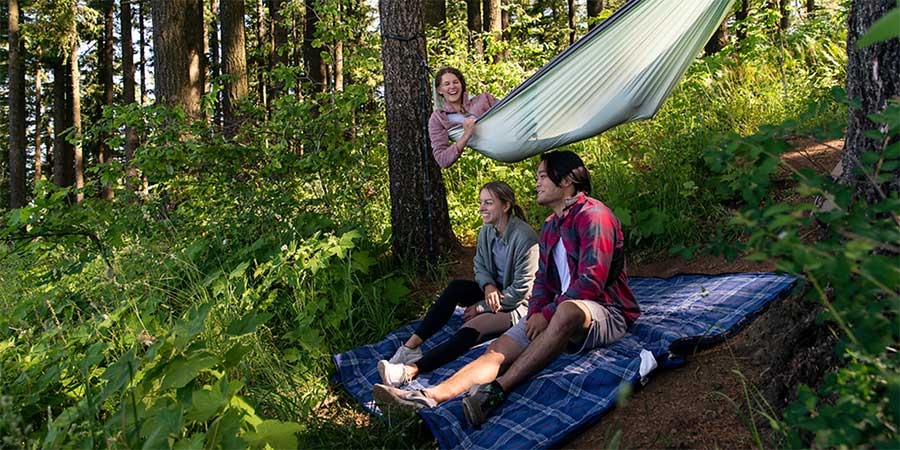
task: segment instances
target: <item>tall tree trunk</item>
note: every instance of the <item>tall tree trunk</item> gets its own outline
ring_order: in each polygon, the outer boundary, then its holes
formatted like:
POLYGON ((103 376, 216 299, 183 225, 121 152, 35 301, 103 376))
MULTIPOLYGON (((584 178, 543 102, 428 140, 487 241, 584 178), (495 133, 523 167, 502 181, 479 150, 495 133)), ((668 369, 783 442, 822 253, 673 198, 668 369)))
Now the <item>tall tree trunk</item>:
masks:
MULTIPOLYGON (((501 38, 503 41, 508 43, 510 39, 509 26, 509 20, 510 18, 508 8, 501 8, 501 20, 502 36, 501 38)), ((503 60, 509 60, 509 46, 505 45, 503 49, 502 56, 503 60)))
POLYGON ((423 99, 430 96, 422 86, 423 79, 429 76, 418 59, 427 57, 424 37, 406 42, 391 37, 424 36, 424 17, 422 0, 399 1, 379 0, 382 35, 382 49, 385 86, 387 136, 391 203, 392 245, 394 255, 423 269, 432 264, 452 249, 456 241, 450 226, 445 189, 441 173, 431 154, 425 130, 430 111, 423 99))
POLYGON ((316 9, 320 0, 307 0, 306 8, 303 47, 303 54, 306 71, 311 82, 312 86, 312 93, 324 92, 327 88, 325 83, 326 79, 326 68, 321 55, 321 48, 312 46, 313 42, 316 38, 316 31, 319 18, 316 9))
POLYGON ((604 9, 604 0, 587 0, 587 10, 588 30, 593 29, 597 24, 598 18, 604 9))
MULTIPOLYGON (((484 19, 485 31, 489 32, 492 40, 495 43, 499 42, 502 38, 502 20, 500 0, 485 0, 483 4, 484 6, 484 19)), ((493 60, 496 64, 502 60, 502 54, 496 51, 493 56, 493 60)))
POLYGON ((722 50, 728 43, 728 25, 729 17, 726 17, 713 34, 705 46, 704 49, 706 55, 712 55, 722 50))
POLYGON ((900 40, 895 38, 860 49, 855 48, 857 40, 874 22, 896 6, 896 0, 853 0, 848 20, 847 51, 848 55, 847 80, 847 94, 851 102, 858 102, 859 107, 850 107, 848 127, 842 157, 843 170, 840 181, 856 186, 856 197, 872 202, 883 194, 900 193, 900 169, 894 169, 890 180, 877 186, 867 181, 867 177, 858 167, 859 156, 866 152, 883 153, 886 148, 899 140, 895 137, 890 140, 866 137, 867 131, 879 128, 868 117, 885 109, 888 99, 900 99, 900 40))
POLYGON ((147 100, 147 85, 146 81, 147 75, 146 76, 147 70, 146 71, 147 62, 145 50, 147 45, 146 40, 145 19, 146 21, 145 10, 145 2, 148 0, 137 0, 139 7, 138 13, 139 17, 139 62, 141 75, 140 76, 140 97, 139 101, 141 106, 145 105, 147 100))
POLYGON ((25 206, 26 199, 25 164, 26 151, 25 102, 25 76, 22 61, 22 45, 20 44, 19 25, 20 14, 18 0, 8 0, 8 35, 9 113, 8 127, 9 137, 10 205, 11 210, 25 206))
MULTIPOLYGON (((104 18, 104 32, 101 41, 102 45, 101 56, 101 77, 104 90, 102 105, 112 108, 114 103, 113 68, 114 60, 114 5, 113 0, 104 0, 103 6, 104 18)), ((112 161, 112 154, 110 146, 106 142, 108 136, 105 132, 99 139, 98 152, 99 160, 99 164, 110 165, 112 161)), ((111 200, 113 197, 113 186, 109 185, 103 185, 101 180, 102 189, 101 194, 103 198, 111 200)))
POLYGON ((69 79, 71 75, 68 60, 58 57, 53 60, 52 70, 54 75, 53 93, 54 99, 54 150, 53 183, 60 187, 70 187, 74 182, 74 151, 72 146, 66 141, 65 134, 71 123, 68 94, 70 90, 70 83, 69 79))
POLYGON ((35 170, 34 177, 34 183, 37 184, 42 178, 42 138, 43 128, 42 105, 42 84, 43 72, 41 58, 42 51, 38 49, 36 57, 35 84, 35 149, 34 166, 35 170))
MULTIPOLYGON (((170 106, 183 108, 191 120, 201 119, 200 104, 204 83, 204 59, 202 38, 203 4, 202 0, 153 0, 151 6, 153 29, 155 64, 154 71, 157 101, 162 102, 170 106)), ((239 0, 230 3, 243 4, 239 0)))
POLYGON ((789 8, 788 8, 790 0, 779 0, 779 27, 782 32, 786 32, 790 26, 791 20, 789 8))
POLYGON ((446 21, 446 0, 425 0, 425 23, 427 27, 438 27, 443 25, 446 21))
POLYGON ((244 8, 242 1, 226 1, 221 2, 222 67, 223 73, 228 79, 225 84, 224 93, 224 123, 226 136, 232 136, 236 133, 239 126, 239 120, 237 116, 237 108, 240 102, 248 95, 249 87, 247 76, 247 64, 245 51, 244 8))
MULTIPOLYGON (((135 103, 135 78, 134 53, 132 35, 132 0, 120 0, 120 8, 122 68, 123 75, 122 79, 123 99, 124 105, 129 106, 135 103)), ((137 132, 131 124, 125 123, 125 155, 126 177, 126 188, 128 192, 133 192, 134 182, 137 178, 137 171, 133 164, 134 154, 138 144, 137 132)))
POLYGON ((263 0, 257 0, 256 8, 257 22, 257 44, 259 48, 256 60, 256 72, 258 75, 258 93, 261 104, 268 114, 269 108, 269 101, 267 96, 268 92, 268 72, 262 68, 267 67, 265 54, 268 55, 268 39, 266 39, 266 29, 265 25, 263 0))
POLYGON ((568 0, 568 17, 569 39, 569 45, 571 45, 575 42, 576 38, 576 11, 577 6, 575 0, 568 0))
POLYGON ((737 44, 739 45, 746 39, 747 35, 746 29, 747 29, 746 21, 749 16, 750 0, 740 0, 741 2, 740 6, 735 13, 735 18, 737 23, 736 27, 736 36, 737 44))
POLYGON ((483 43, 480 37, 480 33, 482 32, 482 21, 481 0, 466 0, 467 8, 467 23, 469 47, 470 52, 473 51, 479 55, 483 55, 484 51, 483 43))
POLYGON ((806 0, 805 5, 805 9, 806 7, 807 14, 812 14, 816 8, 815 4, 815 0, 806 0))
MULTIPOLYGON (((213 79, 219 80, 221 73, 221 65, 219 32, 220 0, 210 0, 211 18, 209 25, 209 38, 211 75, 213 79)), ((221 93, 218 93, 215 100, 213 124, 221 127, 223 123, 223 102, 221 93)))
MULTIPOLYGON (((344 69, 343 65, 344 61, 344 39, 340 39, 335 42, 334 47, 333 59, 334 89, 336 91, 344 91, 344 69)), ((340 2, 338 6, 339 10, 339 14, 335 17, 338 23, 335 25, 341 25, 344 19, 343 2, 340 2)))
POLYGON ((75 200, 80 203, 84 198, 84 164, 82 138, 80 71, 78 59, 79 40, 77 30, 77 26, 75 18, 77 5, 73 1, 72 10, 72 17, 69 32, 69 46, 68 50, 70 77, 70 89, 68 93, 70 104, 71 124, 74 136, 74 170, 76 193, 75 200))
MULTIPOLYGON (((273 37, 273 45, 270 66, 273 69, 279 65, 287 66, 290 60, 290 56, 286 47, 289 32, 292 21, 284 16, 285 6, 287 0, 270 0, 270 14, 272 19, 273 37)), ((272 99, 281 97, 285 89, 284 83, 280 81, 275 81, 272 87, 272 99)))

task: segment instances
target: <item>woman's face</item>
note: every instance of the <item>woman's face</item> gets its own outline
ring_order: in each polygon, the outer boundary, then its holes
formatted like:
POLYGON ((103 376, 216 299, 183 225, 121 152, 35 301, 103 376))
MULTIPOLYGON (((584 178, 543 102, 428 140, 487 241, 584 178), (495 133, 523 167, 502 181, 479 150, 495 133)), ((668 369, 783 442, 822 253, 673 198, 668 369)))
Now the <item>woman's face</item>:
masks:
POLYGON ((506 220, 510 206, 508 203, 504 203, 495 197, 492 192, 487 189, 483 189, 480 193, 479 202, 479 212, 481 215, 484 224, 498 225, 506 220))
POLYGON ((443 97, 445 101, 454 104, 458 104, 463 94, 463 87, 461 82, 457 76, 451 73, 444 73, 441 78, 438 90, 438 93, 443 97))

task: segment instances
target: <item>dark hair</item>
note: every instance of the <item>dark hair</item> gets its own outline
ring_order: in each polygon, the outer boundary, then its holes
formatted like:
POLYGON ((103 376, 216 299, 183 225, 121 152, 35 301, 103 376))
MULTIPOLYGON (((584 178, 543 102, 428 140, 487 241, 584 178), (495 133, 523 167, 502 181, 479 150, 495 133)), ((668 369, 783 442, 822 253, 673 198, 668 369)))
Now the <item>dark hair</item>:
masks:
POLYGON ((434 88, 436 93, 438 91, 443 75, 449 73, 455 75, 459 79, 462 89, 463 94, 467 93, 467 88, 464 76, 462 74, 459 70, 453 67, 448 66, 440 69, 435 76, 434 81, 434 88))
POLYGON ((525 221, 525 215, 523 209, 516 203, 514 191, 505 181, 493 181, 485 184, 479 191, 487 190, 503 203, 510 204, 510 216, 514 215, 525 221))
POLYGON ((576 154, 570 151, 553 151, 541 155, 541 161, 545 162, 545 168, 548 176, 555 185, 559 186, 565 178, 569 180, 574 184, 576 192, 582 192, 587 195, 591 195, 591 186, 590 175, 581 158, 576 154))

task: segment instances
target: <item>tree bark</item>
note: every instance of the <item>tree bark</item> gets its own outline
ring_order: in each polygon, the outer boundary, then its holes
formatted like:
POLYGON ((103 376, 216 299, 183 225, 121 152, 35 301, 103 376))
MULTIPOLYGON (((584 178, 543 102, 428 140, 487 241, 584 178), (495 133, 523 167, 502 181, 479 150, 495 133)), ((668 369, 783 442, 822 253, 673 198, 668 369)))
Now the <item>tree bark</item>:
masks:
POLYGON ((590 30, 594 28, 597 24, 597 19, 600 15, 604 9, 604 0, 587 0, 587 11, 588 29, 590 30))
MULTIPOLYGON (((113 107, 114 103, 113 69, 114 61, 114 4, 113 0, 104 0, 103 6, 104 20, 104 32, 101 41, 101 76, 103 87, 103 98, 101 108, 102 112, 102 106, 113 107)), ((99 164, 109 165, 112 161, 112 152, 110 147, 107 143, 108 134, 104 133, 99 138, 98 148, 99 164)), ((113 199, 113 186, 109 185, 102 185, 101 179, 101 197, 109 200, 113 199)))
POLYGON ((736 38, 738 45, 747 38, 746 28, 746 24, 745 22, 749 16, 750 0, 741 0, 741 4, 735 14, 735 18, 737 23, 736 28, 736 38))
POLYGON ((69 32, 69 46, 68 50, 70 77, 70 88, 67 94, 70 102, 71 125, 74 137, 74 172, 76 192, 75 201, 80 203, 84 198, 84 164, 82 138, 80 71, 78 59, 79 40, 77 31, 76 14, 77 5, 73 1, 71 22, 69 32))
MULTIPOLYGON (((135 104, 135 78, 134 53, 132 35, 132 0, 120 0, 120 5, 122 68, 123 76, 122 80, 123 98, 123 103, 127 106, 135 104)), ((126 123, 125 128, 125 155, 126 177, 126 189, 131 193, 134 188, 133 181, 137 179, 137 171, 133 164, 134 154, 138 144, 138 136, 132 124, 126 123)))
POLYGON ((326 80, 326 68, 321 55, 321 48, 312 46, 313 42, 316 38, 316 31, 319 20, 316 8, 320 0, 307 0, 306 7, 303 48, 303 54, 306 72, 312 86, 311 92, 316 93, 323 92, 327 89, 326 80))
MULTIPOLYGON (((203 4, 202 0, 153 0, 151 13, 152 17, 155 60, 155 80, 157 100, 169 106, 183 108, 188 117, 192 120, 200 119, 200 100, 203 92, 204 80, 204 59, 202 38, 203 4)), ((242 3, 238 1, 226 3, 242 3)))
POLYGON ((394 255, 424 270, 429 265, 436 263, 439 257, 448 253, 456 244, 449 220, 445 189, 441 173, 431 154, 425 130, 430 111, 424 98, 430 98, 429 89, 421 85, 428 75, 419 60, 427 58, 424 34, 423 0, 404 1, 380 0, 379 5, 382 33, 382 49, 385 86, 387 136, 391 203, 392 245, 394 255), (419 37, 412 40, 404 41, 392 37, 408 38, 419 37))
MULTIPOLYGON (((499 42, 502 38, 502 24, 501 5, 500 0, 484 0, 484 23, 485 31, 490 33, 491 38, 494 43, 499 42)), ((502 60, 502 54, 496 51, 493 56, 493 60, 496 64, 502 60)))
POLYGON ((815 4, 815 0, 806 0, 805 5, 805 9, 806 7, 807 14, 809 14, 813 13, 816 8, 815 4))
POLYGON ((728 43, 728 25, 729 17, 726 17, 705 45, 704 50, 706 55, 712 55, 717 53, 723 49, 728 43))
POLYGON ((874 22, 896 6, 896 0, 853 0, 848 20, 847 52, 848 56, 847 79, 847 94, 851 102, 858 102, 860 107, 851 107, 842 158, 843 171, 839 181, 856 186, 856 198, 872 202, 892 192, 900 192, 900 169, 895 169, 890 180, 877 186, 869 182, 867 175, 860 170, 858 162, 860 155, 866 152, 883 153, 885 148, 898 141, 896 137, 890 140, 869 138, 864 133, 879 128, 867 116, 884 111, 889 99, 900 100, 900 40, 895 38, 860 49, 856 49, 856 42, 874 22))
MULTIPOLYGON (((209 25, 209 37, 211 76, 214 80, 218 80, 221 75, 221 65, 219 31, 219 25, 220 5, 219 0, 210 0, 211 18, 209 25)), ((223 111, 222 105, 223 103, 221 93, 216 95, 214 110, 214 115, 212 123, 218 126, 222 127, 223 111)))
POLYGON ((9 118, 8 122, 9 144, 10 209, 25 207, 26 200, 25 165, 26 146, 25 107, 25 78, 22 60, 22 46, 20 42, 20 33, 19 24, 20 14, 18 0, 9 0, 8 5, 8 41, 9 49, 8 53, 9 93, 9 118))
POLYGON ((425 23, 427 27, 438 27, 443 25, 446 21, 446 0, 425 0, 425 23))
POLYGON ((139 17, 139 62, 141 75, 139 104, 142 106, 146 104, 147 99, 146 68, 147 62, 145 50, 147 45, 146 40, 145 20, 146 20, 144 7, 147 0, 137 0, 139 7, 138 13, 139 17))
POLYGON ((43 128, 42 105, 42 84, 43 72, 41 58, 41 52, 39 48, 36 57, 35 82, 35 149, 34 166, 35 170, 34 177, 34 183, 37 184, 42 178, 42 138, 43 128))
POLYGON ((266 56, 268 53, 268 39, 266 39, 266 32, 264 6, 263 4, 264 0, 257 0, 256 9, 257 23, 257 44, 260 50, 257 52, 256 65, 256 72, 259 76, 257 89, 260 101, 263 107, 267 112, 270 110, 268 96, 268 72, 262 68, 267 67, 266 56))
POLYGON ((239 124, 237 113, 238 104, 248 95, 249 89, 247 74, 247 64, 245 51, 244 14, 243 1, 225 1, 221 2, 222 67, 223 73, 227 78, 224 89, 224 123, 226 136, 233 136, 237 131, 239 124))
POLYGON ((68 96, 71 72, 68 68, 68 61, 58 57, 53 60, 52 70, 54 75, 53 93, 54 97, 54 153, 53 180, 54 184, 60 187, 68 187, 74 183, 74 148, 66 141, 65 132, 70 127, 70 109, 68 96))
MULTIPOLYGON (((291 21, 284 17, 283 13, 285 4, 287 0, 270 0, 270 8, 272 20, 273 33, 273 46, 270 65, 273 69, 279 65, 287 66, 290 62, 287 44, 291 21)), ((273 100, 282 96, 285 89, 284 83, 280 81, 275 81, 272 86, 273 92, 272 96, 273 100)))
POLYGON ((782 32, 786 32, 790 26, 791 21, 790 12, 788 9, 788 4, 789 0, 779 0, 779 27, 782 32))
POLYGON ((569 39, 569 45, 571 45, 575 42, 576 38, 576 20, 575 22, 576 14, 576 4, 575 0, 568 0, 568 17, 569 39))
POLYGON ((482 23, 481 0, 466 0, 467 8, 467 25, 468 33, 469 49, 479 55, 483 55, 484 51, 483 43, 480 37, 480 33, 482 32, 482 23))

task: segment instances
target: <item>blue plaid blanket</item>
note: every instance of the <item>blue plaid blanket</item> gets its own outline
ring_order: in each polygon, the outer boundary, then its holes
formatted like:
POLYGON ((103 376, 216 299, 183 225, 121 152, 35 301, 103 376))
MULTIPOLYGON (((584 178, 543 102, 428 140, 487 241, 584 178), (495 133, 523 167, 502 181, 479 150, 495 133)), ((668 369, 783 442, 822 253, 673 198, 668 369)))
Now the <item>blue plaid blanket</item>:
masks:
MULTIPOLYGON (((642 314, 623 339, 607 347, 596 349, 586 354, 563 355, 536 376, 514 389, 504 403, 480 429, 469 428, 463 414, 460 397, 419 413, 436 438, 441 448, 546 448, 560 441, 576 430, 598 419, 601 414, 613 406, 622 386, 640 382, 641 353, 650 354, 664 365, 678 365, 679 358, 671 358, 673 349, 689 350, 710 345, 723 340, 751 321, 768 303, 787 294, 796 281, 794 277, 768 273, 744 273, 713 276, 685 275, 665 279, 651 278, 630 278, 629 282, 641 306, 642 314)), ((370 411, 380 413, 372 398, 372 385, 380 381, 375 364, 380 359, 387 359, 414 331, 416 322, 390 333, 383 341, 333 356, 338 370, 337 377, 344 387, 370 411)), ((432 372, 420 375, 407 388, 420 389, 439 383, 484 352, 487 346, 484 342, 462 357, 432 372)), ((462 323, 460 308, 448 325, 423 345, 425 351, 449 338, 462 323)))

